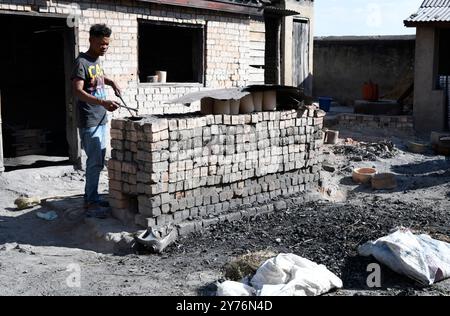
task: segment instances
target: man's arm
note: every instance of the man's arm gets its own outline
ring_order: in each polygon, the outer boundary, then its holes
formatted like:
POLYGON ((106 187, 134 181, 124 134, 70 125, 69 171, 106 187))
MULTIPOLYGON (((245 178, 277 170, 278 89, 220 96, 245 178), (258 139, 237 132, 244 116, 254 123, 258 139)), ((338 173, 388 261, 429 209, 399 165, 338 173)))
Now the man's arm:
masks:
POLYGON ((79 99, 81 101, 91 104, 103 106, 105 109, 111 112, 115 111, 119 106, 119 104, 113 101, 105 100, 100 99, 89 94, 83 90, 84 82, 85 81, 80 78, 75 78, 72 82, 73 92, 75 97, 79 99))
POLYGON ((119 86, 112 80, 106 77, 104 77, 105 84, 112 87, 117 97, 121 96, 121 90, 119 86))

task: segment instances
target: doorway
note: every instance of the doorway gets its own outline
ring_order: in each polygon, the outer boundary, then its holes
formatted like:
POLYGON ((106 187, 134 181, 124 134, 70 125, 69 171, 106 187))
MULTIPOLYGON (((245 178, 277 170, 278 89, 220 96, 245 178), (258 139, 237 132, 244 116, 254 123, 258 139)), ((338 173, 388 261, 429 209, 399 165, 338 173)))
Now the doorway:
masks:
POLYGON ((310 55, 310 24, 308 20, 295 19, 293 23, 293 86, 299 87, 304 89, 305 94, 311 96, 312 94, 312 79, 310 73, 311 73, 309 65, 310 55))
POLYGON ((1 15, 0 19, 0 36, 2 40, 2 48, 0 52, 0 66, 3 74, 0 78, 1 116, 2 126, 3 154, 3 163, 6 171, 34 167, 39 167, 73 163, 73 156, 77 154, 77 148, 74 144, 73 138, 76 133, 71 115, 72 99, 67 75, 70 70, 69 62, 74 60, 74 30, 67 27, 65 18, 55 18, 18 15, 1 15))

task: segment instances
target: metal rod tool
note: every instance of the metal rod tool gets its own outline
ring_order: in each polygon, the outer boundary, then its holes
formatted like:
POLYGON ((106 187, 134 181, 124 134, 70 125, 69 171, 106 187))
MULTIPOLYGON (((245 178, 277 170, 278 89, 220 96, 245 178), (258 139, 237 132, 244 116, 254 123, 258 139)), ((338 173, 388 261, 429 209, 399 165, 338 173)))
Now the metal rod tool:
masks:
POLYGON ((124 104, 119 106, 128 110, 132 117, 133 117, 137 116, 132 112, 133 110, 136 114, 138 113, 138 109, 132 108, 127 106, 126 102, 123 99, 121 95, 117 95, 120 99, 122 102, 124 104))

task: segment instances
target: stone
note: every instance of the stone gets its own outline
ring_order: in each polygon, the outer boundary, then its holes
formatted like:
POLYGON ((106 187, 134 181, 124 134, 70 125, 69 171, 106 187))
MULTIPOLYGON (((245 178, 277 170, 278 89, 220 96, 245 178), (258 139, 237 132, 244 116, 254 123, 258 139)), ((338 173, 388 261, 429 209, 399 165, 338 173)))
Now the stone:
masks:
POLYGON ((277 211, 282 211, 286 209, 287 209, 287 203, 284 201, 278 201, 274 203, 273 206, 276 212, 277 211))
POLYGON ((196 231, 196 223, 193 221, 189 222, 184 222, 177 225, 179 235, 182 236, 188 235, 196 231))

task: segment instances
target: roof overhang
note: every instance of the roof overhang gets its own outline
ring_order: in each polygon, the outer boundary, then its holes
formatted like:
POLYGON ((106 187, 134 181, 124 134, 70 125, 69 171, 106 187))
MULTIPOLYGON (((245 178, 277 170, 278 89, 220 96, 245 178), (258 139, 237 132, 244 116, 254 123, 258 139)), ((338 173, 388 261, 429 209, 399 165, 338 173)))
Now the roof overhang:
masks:
POLYGON ((450 26, 450 22, 439 21, 431 22, 425 22, 407 21, 408 20, 404 21, 404 25, 407 27, 432 27, 445 28, 449 28, 450 26))
POLYGON ((301 13, 296 11, 283 8, 274 6, 266 6, 264 9, 264 14, 265 16, 274 17, 282 17, 299 15, 301 13))
POLYGON ((261 5, 250 3, 241 3, 235 2, 228 0, 186 0, 139 0, 137 1, 163 5, 178 6, 200 9, 202 9, 240 14, 254 16, 263 16, 263 6, 261 5))
POLYGON ((433 27, 447 27, 450 23, 450 0, 424 0, 422 4, 416 12, 404 20, 404 25, 407 27, 430 26, 433 27))

